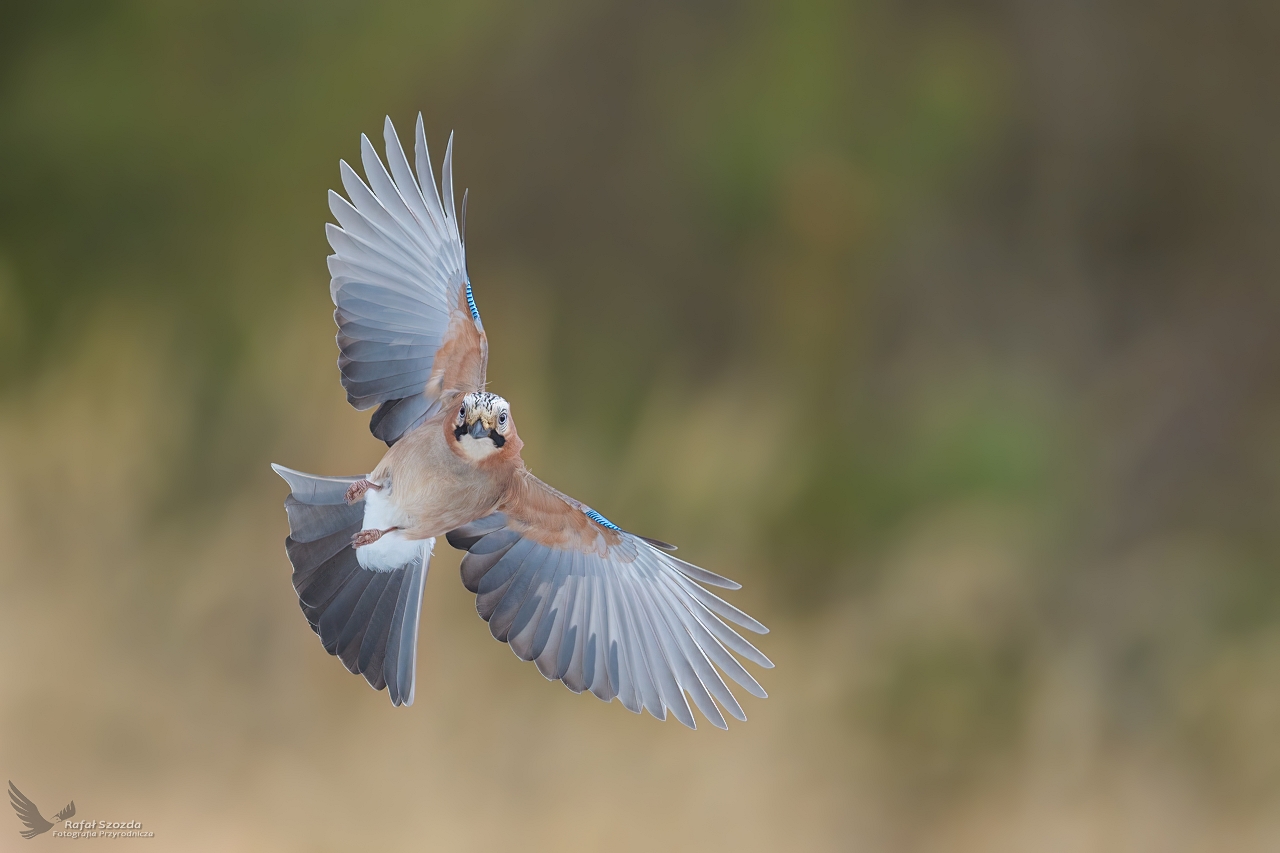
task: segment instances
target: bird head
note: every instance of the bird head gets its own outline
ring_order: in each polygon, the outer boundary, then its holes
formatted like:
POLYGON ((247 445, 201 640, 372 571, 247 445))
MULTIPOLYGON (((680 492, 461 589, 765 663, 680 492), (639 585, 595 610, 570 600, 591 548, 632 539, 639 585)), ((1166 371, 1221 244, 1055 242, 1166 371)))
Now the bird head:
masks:
POLYGON ((503 398, 488 392, 481 391, 467 394, 459 405, 453 420, 453 436, 465 456, 474 459, 482 459, 502 449, 513 440, 519 443, 511 416, 509 403, 503 398))

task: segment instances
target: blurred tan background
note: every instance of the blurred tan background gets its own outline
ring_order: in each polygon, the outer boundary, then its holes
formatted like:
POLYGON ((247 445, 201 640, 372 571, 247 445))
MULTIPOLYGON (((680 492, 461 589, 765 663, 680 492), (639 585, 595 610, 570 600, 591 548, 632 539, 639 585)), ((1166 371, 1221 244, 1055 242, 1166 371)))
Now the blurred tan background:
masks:
MULTIPOLYGON (((1280 5, 1262 2, 672 3, 195 3, 60 0, 0 7, 0 733, 0 769, 49 814, 74 797, 81 818, 143 821, 155 850, 449 850, 1263 851, 1280 848, 1280 109, 1280 5), (469 265, 492 344, 491 387, 511 400, 535 472, 631 529, 679 543, 681 555, 745 583, 731 599, 770 625, 765 702, 744 697, 749 723, 692 732, 551 685, 491 638, 457 577, 458 555, 441 541, 426 590, 415 706, 400 711, 324 653, 298 610, 283 549, 285 488, 267 462, 336 475, 368 471, 381 452, 339 388, 325 265, 326 190, 388 112, 405 134, 421 109, 437 156, 455 128, 457 183, 470 187, 469 265)), ((19 839, 17 818, 0 816, 0 850, 67 842, 19 839)))

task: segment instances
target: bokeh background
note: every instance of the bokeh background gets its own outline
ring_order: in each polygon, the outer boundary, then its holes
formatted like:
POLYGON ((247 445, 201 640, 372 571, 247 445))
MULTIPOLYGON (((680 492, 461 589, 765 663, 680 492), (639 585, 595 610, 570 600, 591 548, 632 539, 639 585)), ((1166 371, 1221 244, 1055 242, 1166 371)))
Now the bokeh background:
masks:
MULTIPOLYGON (((177 3, 164 0, 61 0, 0 5, 0 768, 49 814, 74 797, 83 818, 143 821, 162 850, 449 850, 1263 851, 1280 848, 1280 116, 1280 5, 1263 2, 757 2, 177 3), (456 129, 456 181, 470 188, 469 265, 492 344, 491 387, 511 399, 533 470, 631 529, 680 543, 683 556, 745 582, 732 600, 770 624, 766 702, 745 698, 749 723, 692 732, 551 685, 490 637, 457 577, 458 554, 441 543, 426 590, 415 706, 398 710, 323 653, 296 607, 283 548, 285 488, 268 461, 326 474, 369 471, 381 452, 339 390, 325 262, 326 191, 387 113, 405 133, 420 109, 438 155, 456 129)), ((25 849, 16 818, 0 817, 0 848, 25 849)))

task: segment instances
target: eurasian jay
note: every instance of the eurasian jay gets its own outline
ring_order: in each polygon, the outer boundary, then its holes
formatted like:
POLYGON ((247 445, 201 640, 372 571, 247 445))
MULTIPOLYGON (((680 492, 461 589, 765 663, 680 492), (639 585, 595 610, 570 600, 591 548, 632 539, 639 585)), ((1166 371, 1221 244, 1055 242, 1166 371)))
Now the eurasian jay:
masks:
POLYGON ((713 725, 727 729, 720 707, 740 721, 746 717, 719 672, 761 699, 767 694, 733 654, 769 669, 773 664, 727 622, 763 635, 765 626, 704 588, 703 584, 735 590, 741 585, 672 556, 673 546, 624 531, 593 509, 545 484, 527 470, 521 458, 522 443, 508 401, 485 390, 488 344, 465 263, 465 193, 462 228, 455 214, 451 136, 437 189, 420 114, 416 126, 416 179, 389 118, 383 124, 388 171, 365 135, 360 138, 366 184, 345 161, 339 167, 349 200, 330 190, 330 208, 339 225, 327 224, 341 383, 358 411, 376 407, 369 428, 389 448, 379 464, 366 476, 322 477, 272 465, 292 489, 286 502, 290 531, 285 543, 301 608, 326 650, 377 690, 387 688, 394 706, 413 704, 417 637, 424 583, 436 536, 467 552, 460 572, 492 634, 550 679, 665 720, 668 711, 688 727, 696 727, 686 694, 713 725))

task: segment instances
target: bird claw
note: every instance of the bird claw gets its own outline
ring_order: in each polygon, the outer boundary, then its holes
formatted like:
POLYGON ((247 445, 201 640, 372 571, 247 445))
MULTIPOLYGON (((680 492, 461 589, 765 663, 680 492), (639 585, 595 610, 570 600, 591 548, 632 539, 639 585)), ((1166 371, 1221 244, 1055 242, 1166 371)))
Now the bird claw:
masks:
POLYGON ((371 544, 379 540, 385 531, 374 529, 366 529, 358 532, 352 538, 352 547, 357 548, 371 544))
POLYGON ((347 490, 345 496, 345 501, 349 506, 363 499, 365 494, 369 489, 380 490, 381 486, 367 479, 360 479, 350 485, 347 490))

